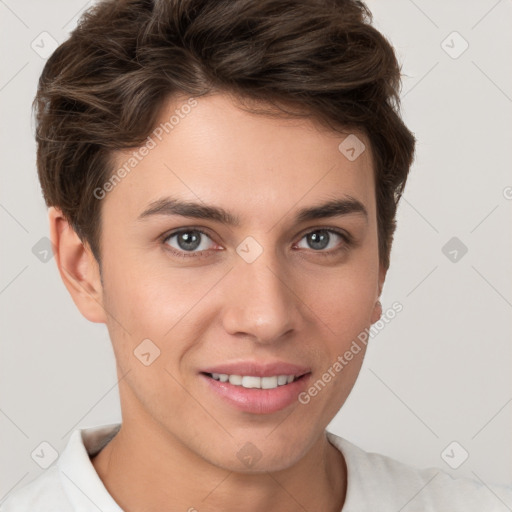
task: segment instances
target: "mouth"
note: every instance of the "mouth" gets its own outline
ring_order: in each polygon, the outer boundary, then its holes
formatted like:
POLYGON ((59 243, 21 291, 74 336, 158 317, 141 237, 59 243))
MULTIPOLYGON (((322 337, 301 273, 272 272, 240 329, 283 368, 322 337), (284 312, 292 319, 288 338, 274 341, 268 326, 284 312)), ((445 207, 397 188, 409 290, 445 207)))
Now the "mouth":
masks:
POLYGON ((299 405, 298 396, 306 389, 312 374, 310 370, 291 373, 274 373, 267 370, 263 372, 247 371, 247 374, 210 372, 204 371, 200 372, 199 376, 205 388, 205 393, 214 401, 218 400, 230 409, 246 413, 262 415, 268 415, 299 405), (266 373, 264 376, 250 374, 252 373, 266 373))

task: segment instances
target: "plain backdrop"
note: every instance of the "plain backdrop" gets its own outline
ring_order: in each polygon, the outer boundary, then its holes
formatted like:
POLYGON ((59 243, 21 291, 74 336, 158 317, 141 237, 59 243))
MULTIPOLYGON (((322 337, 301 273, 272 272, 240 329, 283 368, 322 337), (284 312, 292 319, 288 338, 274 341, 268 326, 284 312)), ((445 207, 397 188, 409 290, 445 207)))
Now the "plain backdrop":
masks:
MULTIPOLYGON (((328 428, 368 451, 383 453, 417 467, 437 466, 457 476, 467 476, 487 482, 511 483, 512 413, 511 359, 512 265, 512 69, 509 62, 512 48, 512 2, 508 0, 452 1, 372 0, 367 3, 374 15, 374 24, 392 41, 403 67, 402 111, 405 121, 418 138, 416 158, 398 215, 398 226, 382 300, 385 310, 398 300, 404 309, 371 340, 363 368, 351 396, 328 428), (467 451, 468 459, 455 470, 446 463, 463 460, 467 451)), ((105 325, 88 323, 78 312, 60 279, 54 259, 41 257, 48 231, 47 215, 36 173, 31 104, 48 49, 66 39, 86 4, 81 0, 1 0, 0 9, 1 64, 0 68, 1 172, 0 212, 1 234, 0 297, 1 318, 0 371, 0 502, 13 489, 26 484, 43 472, 30 455, 44 441, 61 453, 73 429, 120 421, 120 408, 113 354, 105 325)))

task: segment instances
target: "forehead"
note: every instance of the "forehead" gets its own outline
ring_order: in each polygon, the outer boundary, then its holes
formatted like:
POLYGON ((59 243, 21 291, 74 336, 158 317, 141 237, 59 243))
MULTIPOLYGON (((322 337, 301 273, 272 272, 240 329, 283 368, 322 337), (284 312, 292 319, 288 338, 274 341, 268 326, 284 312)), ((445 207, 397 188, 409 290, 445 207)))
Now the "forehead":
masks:
POLYGON ((118 152, 115 156, 114 174, 119 169, 124 169, 123 176, 110 191, 103 206, 106 217, 109 210, 122 210, 126 218, 135 218, 151 203, 167 195, 222 206, 234 211, 242 221, 254 220, 255 215, 262 222, 280 217, 287 211, 317 203, 319 199, 349 196, 363 203, 372 218, 375 213, 373 166, 369 143, 362 133, 348 131, 341 133, 327 129, 311 118, 294 119, 268 116, 245 111, 228 95, 216 94, 195 99, 180 97, 166 103, 162 109, 157 123, 146 144, 129 151, 118 152))

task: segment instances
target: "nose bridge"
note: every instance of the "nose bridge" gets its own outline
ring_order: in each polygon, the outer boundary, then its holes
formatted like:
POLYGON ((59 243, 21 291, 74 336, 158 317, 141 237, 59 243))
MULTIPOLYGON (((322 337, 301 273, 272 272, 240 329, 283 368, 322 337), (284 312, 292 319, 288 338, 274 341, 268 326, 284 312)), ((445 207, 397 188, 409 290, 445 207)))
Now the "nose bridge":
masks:
POLYGON ((277 252, 269 247, 264 248, 253 240, 243 241, 237 248, 239 257, 231 274, 230 288, 233 293, 227 294, 225 304, 224 327, 230 334, 238 334, 242 333, 250 336, 260 343, 269 343, 283 335, 296 326, 297 316, 297 306, 294 295, 290 289, 292 285, 287 282, 287 273, 283 272, 282 262, 278 260, 277 252))

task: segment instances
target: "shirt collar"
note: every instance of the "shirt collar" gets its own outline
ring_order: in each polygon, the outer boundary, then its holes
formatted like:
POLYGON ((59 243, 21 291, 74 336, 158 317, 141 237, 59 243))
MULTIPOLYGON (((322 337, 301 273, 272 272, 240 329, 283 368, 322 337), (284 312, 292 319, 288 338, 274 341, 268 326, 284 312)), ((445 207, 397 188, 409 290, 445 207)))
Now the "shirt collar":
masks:
POLYGON ((63 488, 68 498, 77 512, 124 512, 108 492, 89 458, 99 452, 117 433, 121 426, 121 422, 116 424, 104 425, 96 427, 74 430, 65 449, 59 458, 58 469, 63 488))

